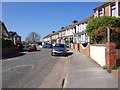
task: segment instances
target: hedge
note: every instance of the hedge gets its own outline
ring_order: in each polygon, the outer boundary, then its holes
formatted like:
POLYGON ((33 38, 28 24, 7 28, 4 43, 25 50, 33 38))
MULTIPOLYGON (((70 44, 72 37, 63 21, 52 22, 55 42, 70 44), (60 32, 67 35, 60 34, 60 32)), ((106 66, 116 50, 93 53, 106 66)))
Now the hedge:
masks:
POLYGON ((120 18, 113 17, 109 16, 103 16, 95 18, 90 21, 89 22, 86 28, 86 32, 88 36, 91 36, 92 31, 93 31, 99 28, 100 27, 106 26, 107 28, 108 25, 112 25, 112 27, 117 28, 115 27, 120 27, 120 18))
POLYGON ((0 38, 0 47, 4 48, 8 47, 9 48, 13 46, 13 43, 11 39, 9 38, 0 38))
POLYGON ((111 32, 110 34, 111 36, 110 35, 111 39, 110 37, 111 42, 115 42, 117 46, 118 49, 120 47, 119 44, 120 46, 119 40, 120 42, 120 18, 113 17, 109 16, 103 16, 101 17, 95 18, 90 21, 89 22, 86 28, 86 32, 88 36, 90 36, 91 43, 96 44, 105 44, 107 41, 107 27, 109 27, 111 32))

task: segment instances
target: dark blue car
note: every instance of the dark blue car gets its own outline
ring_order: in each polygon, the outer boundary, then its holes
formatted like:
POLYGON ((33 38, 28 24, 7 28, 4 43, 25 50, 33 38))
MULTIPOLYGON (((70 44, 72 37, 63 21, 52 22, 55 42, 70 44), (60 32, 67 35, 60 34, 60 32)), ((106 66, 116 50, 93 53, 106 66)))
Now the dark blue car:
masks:
POLYGON ((52 48, 54 46, 52 44, 48 43, 44 43, 43 46, 43 48, 52 48))

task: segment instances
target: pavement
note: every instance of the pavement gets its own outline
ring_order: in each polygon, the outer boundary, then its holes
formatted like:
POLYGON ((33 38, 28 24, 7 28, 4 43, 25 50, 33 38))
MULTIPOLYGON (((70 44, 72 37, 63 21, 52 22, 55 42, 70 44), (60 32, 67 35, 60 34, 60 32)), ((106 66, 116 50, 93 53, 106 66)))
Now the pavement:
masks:
POLYGON ((111 73, 109 73, 99 65, 96 63, 91 59, 82 54, 81 54, 78 52, 72 51, 73 53, 74 54, 68 57, 69 59, 69 68, 66 78, 64 86, 64 88, 118 88, 118 78, 114 75, 111 73))

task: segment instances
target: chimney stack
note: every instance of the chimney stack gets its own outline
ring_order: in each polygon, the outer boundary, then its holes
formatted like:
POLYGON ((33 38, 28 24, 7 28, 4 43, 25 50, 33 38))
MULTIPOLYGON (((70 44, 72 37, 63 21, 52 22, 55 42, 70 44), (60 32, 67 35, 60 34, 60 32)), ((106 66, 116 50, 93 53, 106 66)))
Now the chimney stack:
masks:
POLYGON ((55 33, 55 31, 52 31, 52 33, 55 33))
POLYGON ((72 23, 74 23, 79 22, 77 20, 73 20, 72 23))
POLYGON ((61 27, 61 29, 64 29, 64 27, 61 27))

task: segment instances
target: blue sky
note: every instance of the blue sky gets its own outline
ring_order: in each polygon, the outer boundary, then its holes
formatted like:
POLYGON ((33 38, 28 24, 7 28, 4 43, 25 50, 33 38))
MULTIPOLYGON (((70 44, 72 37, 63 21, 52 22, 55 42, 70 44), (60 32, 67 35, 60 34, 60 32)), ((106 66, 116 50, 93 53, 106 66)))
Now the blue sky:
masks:
POLYGON ((2 2, 2 20, 5 24, 9 32, 10 31, 16 31, 21 37, 22 35, 22 40, 26 40, 24 39, 33 31, 37 33, 41 36, 41 41, 42 39, 42 38, 53 31, 56 31, 60 29, 61 27, 66 26, 72 23, 73 20, 77 20, 79 21, 88 16, 94 13, 93 9, 100 5, 103 2, 2 2))

